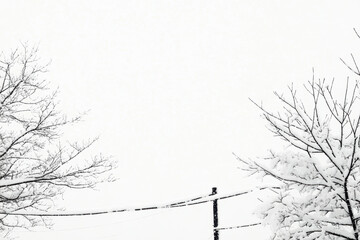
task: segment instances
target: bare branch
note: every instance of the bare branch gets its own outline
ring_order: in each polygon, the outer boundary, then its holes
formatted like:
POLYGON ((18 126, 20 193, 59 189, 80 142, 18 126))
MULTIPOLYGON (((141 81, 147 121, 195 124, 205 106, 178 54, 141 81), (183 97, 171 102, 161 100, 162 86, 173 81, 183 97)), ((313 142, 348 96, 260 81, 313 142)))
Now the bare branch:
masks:
MULTIPOLYGON (((66 188, 78 189, 85 188, 92 188, 102 181, 112 181, 111 170, 115 167, 115 163, 108 158, 101 155, 95 156, 89 159, 81 159, 80 155, 93 145, 96 139, 83 143, 63 143, 61 136, 61 127, 80 121, 81 115, 70 119, 58 112, 57 107, 56 92, 51 92, 47 87, 47 83, 41 75, 46 72, 47 64, 42 65, 40 60, 37 56, 38 50, 23 44, 22 49, 14 51, 9 57, 0 60, 0 187, 0 208, 9 213, 21 210, 47 211, 54 206, 53 199, 62 194, 66 188)), ((49 221, 41 217, 31 216, 11 216, 7 214, 0 216, 0 231, 3 236, 16 227, 29 228, 49 223, 49 221)))

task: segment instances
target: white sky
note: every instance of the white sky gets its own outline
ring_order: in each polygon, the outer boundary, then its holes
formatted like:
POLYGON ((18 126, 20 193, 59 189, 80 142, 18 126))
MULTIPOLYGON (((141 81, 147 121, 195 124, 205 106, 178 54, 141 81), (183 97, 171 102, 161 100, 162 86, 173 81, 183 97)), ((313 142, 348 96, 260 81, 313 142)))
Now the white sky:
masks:
MULTIPOLYGON (((267 132, 258 110, 249 102, 248 97, 263 101, 269 107, 275 106, 272 96, 273 90, 285 91, 287 85, 293 82, 299 86, 311 78, 313 66, 318 77, 337 78, 339 83, 351 74, 339 62, 339 57, 349 58, 349 54, 359 49, 360 42, 352 31, 352 27, 360 27, 358 21, 360 3, 356 1, 342 1, 336 4, 332 1, 194 1, 58 1, 9 1, 1 4, 0 27, 1 31, 0 46, 5 51, 19 46, 20 42, 39 43, 41 57, 53 60, 47 78, 61 90, 60 98, 64 111, 71 114, 91 109, 85 121, 74 128, 70 135, 79 139, 100 135, 101 139, 93 151, 111 155, 119 162, 118 176, 120 180, 113 184, 100 186, 98 192, 67 193, 63 203, 68 209, 87 210, 162 203, 210 192, 215 185, 222 194, 255 186, 254 179, 245 179, 231 153, 235 152, 243 157, 261 156, 270 148, 280 144, 267 132)), ((128 240, 151 239, 175 240, 190 239, 205 240, 212 239, 212 219, 211 204, 203 206, 142 213, 116 214, 86 218, 56 219, 53 231, 41 230, 29 233, 19 232, 19 239, 87 239, 124 239, 128 240)), ((220 226, 232 226, 258 221, 250 213, 260 203, 251 195, 219 202, 220 226)), ((268 239, 260 226, 249 229, 221 232, 221 240, 240 239, 268 239)))

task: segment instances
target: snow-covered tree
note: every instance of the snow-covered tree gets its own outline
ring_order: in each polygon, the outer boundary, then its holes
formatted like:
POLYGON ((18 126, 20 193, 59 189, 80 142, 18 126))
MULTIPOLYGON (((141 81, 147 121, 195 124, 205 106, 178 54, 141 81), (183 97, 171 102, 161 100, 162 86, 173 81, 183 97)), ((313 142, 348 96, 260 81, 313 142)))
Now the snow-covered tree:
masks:
MULTIPOLYGON (((277 136, 286 141, 290 145, 284 151, 278 152, 272 151, 269 157, 264 159, 248 160, 240 159, 245 165, 244 169, 265 178, 272 178, 279 182, 280 189, 272 191, 276 193, 265 202, 259 212, 265 224, 271 226, 273 233, 272 239, 359 239, 360 201, 360 129, 360 99, 359 83, 355 80, 348 79, 335 86, 334 81, 318 80, 313 79, 304 85, 302 98, 292 85, 289 89, 289 95, 275 93, 281 107, 281 111, 271 111, 262 104, 254 103, 262 111, 262 115, 268 124, 268 128, 277 136), (339 86, 344 86, 343 91, 337 91, 339 86)), ((359 77, 360 72, 354 59, 354 67, 347 66, 359 77)))
POLYGON ((90 147, 95 140, 82 143, 67 143, 61 140, 61 129, 80 120, 80 117, 69 119, 57 110, 56 93, 49 90, 47 81, 43 80, 43 74, 46 70, 46 65, 41 65, 37 55, 37 49, 24 46, 8 55, 2 54, 0 62, 0 236, 6 234, 15 227, 27 228, 47 224, 47 220, 41 217, 14 214, 20 211, 24 213, 46 211, 55 206, 53 200, 67 188, 91 188, 101 181, 109 180, 109 172, 114 166, 110 159, 102 156, 95 156, 90 159, 83 159, 80 154, 90 147))

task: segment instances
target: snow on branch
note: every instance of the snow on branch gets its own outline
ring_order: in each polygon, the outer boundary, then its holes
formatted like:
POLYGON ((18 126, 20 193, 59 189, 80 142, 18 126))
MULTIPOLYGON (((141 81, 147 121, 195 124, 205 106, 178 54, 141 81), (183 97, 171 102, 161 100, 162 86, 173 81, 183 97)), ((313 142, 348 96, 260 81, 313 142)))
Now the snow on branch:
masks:
MULTIPOLYGON (((276 179, 281 187, 274 196, 270 198, 257 213, 264 219, 265 224, 271 226, 274 231, 273 239, 359 239, 358 226, 360 211, 359 145, 360 106, 359 101, 360 94, 358 81, 352 81, 348 78, 345 83, 345 90, 340 96, 334 86, 334 79, 330 83, 324 79, 315 80, 314 72, 312 80, 304 85, 304 97, 292 85, 288 87, 288 95, 273 93, 281 105, 281 111, 274 112, 255 101, 250 99, 261 112, 265 120, 268 124, 269 130, 289 144, 286 150, 278 153, 272 152, 269 157, 255 160, 245 160, 235 155, 244 168, 250 175, 257 174, 263 177, 276 179)), ((354 73, 359 73, 355 59, 353 57, 355 68, 350 68, 354 73)))

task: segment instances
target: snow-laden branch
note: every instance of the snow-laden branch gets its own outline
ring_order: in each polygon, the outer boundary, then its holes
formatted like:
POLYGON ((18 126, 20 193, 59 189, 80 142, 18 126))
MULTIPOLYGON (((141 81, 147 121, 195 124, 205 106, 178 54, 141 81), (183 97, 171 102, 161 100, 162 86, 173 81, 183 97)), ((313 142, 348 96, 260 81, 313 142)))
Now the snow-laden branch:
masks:
POLYGON ((257 174, 263 177, 270 177, 279 181, 283 186, 277 193, 276 198, 270 198, 259 212, 265 223, 271 226, 274 230, 273 239, 335 239, 339 238, 359 240, 360 202, 360 172, 359 137, 358 130, 360 126, 360 96, 359 85, 356 80, 353 85, 347 79, 345 87, 345 93, 338 98, 334 90, 334 80, 329 86, 325 80, 316 81, 313 74, 313 79, 305 87, 305 91, 310 102, 300 98, 299 93, 292 84, 289 88, 289 97, 275 92, 276 97, 280 103, 280 111, 274 112, 251 100, 261 111, 264 118, 267 122, 271 131, 289 144, 286 151, 276 153, 272 151, 270 156, 263 159, 247 160, 237 157, 243 166, 242 169, 248 171, 250 175, 257 174))

